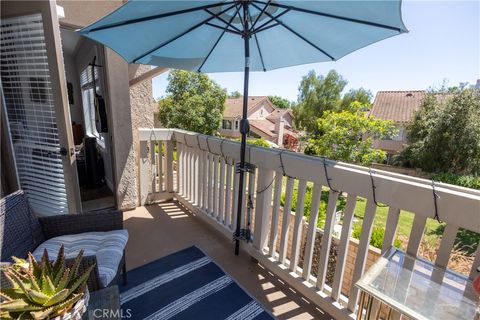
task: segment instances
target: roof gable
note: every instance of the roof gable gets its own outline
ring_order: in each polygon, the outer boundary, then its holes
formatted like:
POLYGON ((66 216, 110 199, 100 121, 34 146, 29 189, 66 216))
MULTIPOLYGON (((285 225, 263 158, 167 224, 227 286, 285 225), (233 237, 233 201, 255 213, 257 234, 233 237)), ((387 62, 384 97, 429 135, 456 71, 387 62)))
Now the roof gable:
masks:
POLYGON ((408 122, 412 119, 414 112, 418 110, 427 94, 427 92, 423 90, 419 90, 417 91, 379 91, 376 95, 371 109, 369 115, 379 119, 388 120, 400 123, 408 122))
MULTIPOLYGON (((238 98, 229 98, 226 100, 224 114, 222 115, 226 118, 234 118, 241 117, 242 113, 243 105, 243 97, 238 98)), ((266 106, 270 113, 275 109, 269 99, 265 96, 249 96, 248 101, 248 114, 254 112, 262 105, 266 106)))

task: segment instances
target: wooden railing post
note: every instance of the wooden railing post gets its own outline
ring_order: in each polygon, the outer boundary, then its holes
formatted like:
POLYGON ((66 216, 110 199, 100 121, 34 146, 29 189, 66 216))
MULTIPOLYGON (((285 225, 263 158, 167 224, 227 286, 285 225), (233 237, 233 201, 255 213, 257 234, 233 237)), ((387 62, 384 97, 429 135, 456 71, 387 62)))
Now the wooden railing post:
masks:
POLYGON ((254 248, 261 251, 265 248, 266 244, 269 225, 272 196, 272 189, 274 173, 272 170, 265 170, 258 168, 257 192, 255 210, 254 236, 253 242, 254 248))
POLYGON ((139 183, 140 194, 139 192, 140 200, 140 204, 141 206, 145 205, 148 196, 150 192, 151 184, 150 174, 149 151, 149 141, 140 141, 140 155, 139 167, 140 171, 139 174, 140 178, 139 183))

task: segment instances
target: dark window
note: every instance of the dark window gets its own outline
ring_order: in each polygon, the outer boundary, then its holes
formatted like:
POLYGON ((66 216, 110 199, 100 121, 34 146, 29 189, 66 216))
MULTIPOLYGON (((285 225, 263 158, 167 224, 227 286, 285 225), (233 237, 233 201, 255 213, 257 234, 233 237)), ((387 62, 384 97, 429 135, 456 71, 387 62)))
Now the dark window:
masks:
POLYGON ((228 120, 222 120, 222 129, 229 130, 233 129, 232 128, 232 121, 228 120))

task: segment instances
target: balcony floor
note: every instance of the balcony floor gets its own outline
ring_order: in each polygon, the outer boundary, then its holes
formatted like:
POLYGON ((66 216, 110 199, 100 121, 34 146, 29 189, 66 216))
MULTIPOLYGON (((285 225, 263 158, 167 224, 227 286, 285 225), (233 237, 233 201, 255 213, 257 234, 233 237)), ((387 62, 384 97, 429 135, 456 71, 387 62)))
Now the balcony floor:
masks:
POLYGON ((238 256, 233 255, 233 243, 225 240, 224 236, 197 218, 189 211, 177 202, 172 201, 154 205, 140 207, 124 213, 124 226, 128 229, 130 236, 126 250, 127 268, 132 269, 192 245, 199 247, 279 319, 332 319, 329 315, 323 312, 259 264, 254 263, 246 253, 242 253, 238 256))

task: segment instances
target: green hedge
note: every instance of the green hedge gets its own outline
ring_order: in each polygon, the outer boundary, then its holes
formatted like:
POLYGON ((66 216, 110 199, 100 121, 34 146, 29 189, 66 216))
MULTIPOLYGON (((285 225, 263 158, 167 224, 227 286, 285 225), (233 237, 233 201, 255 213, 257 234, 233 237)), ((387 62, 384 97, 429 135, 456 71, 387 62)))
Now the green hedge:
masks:
MULTIPOLYGON (((381 249, 383 244, 384 238, 384 234, 385 232, 383 228, 378 226, 374 226, 372 230, 372 232, 370 241, 370 245, 371 245, 377 248, 381 249)), ((361 223, 356 223, 353 227, 351 236, 356 239, 360 239, 361 232, 362 228, 361 223)), ((395 238, 394 242, 394 246, 396 247, 400 247, 401 245, 401 241, 397 238, 395 238)))
MULTIPOLYGON (((247 144, 263 147, 268 148, 272 147, 271 146, 267 141, 267 140, 260 138, 247 138, 247 144)), ((234 141, 240 142, 241 140, 242 139, 238 138, 234 141)))
MULTIPOLYGON (((326 216, 326 210, 328 201, 329 193, 328 191, 322 191, 321 196, 318 217, 317 223, 317 227, 322 228, 324 227, 326 216)), ((312 189, 313 189, 311 185, 307 185, 304 203, 304 207, 303 214, 307 219, 309 221, 311 211, 312 193, 312 189)), ((293 191, 292 200, 292 211, 296 212, 296 208, 298 195, 298 190, 296 186, 293 191)), ((346 203, 345 197, 341 196, 337 202, 337 211, 343 211, 345 207, 346 203)), ((285 202, 285 192, 283 192, 281 198, 281 205, 284 206, 285 202)))
POLYGON ((443 173, 441 174, 436 174, 431 177, 432 180, 451 184, 460 186, 475 189, 479 189, 480 191, 480 176, 470 175, 462 175, 450 173, 443 173))

